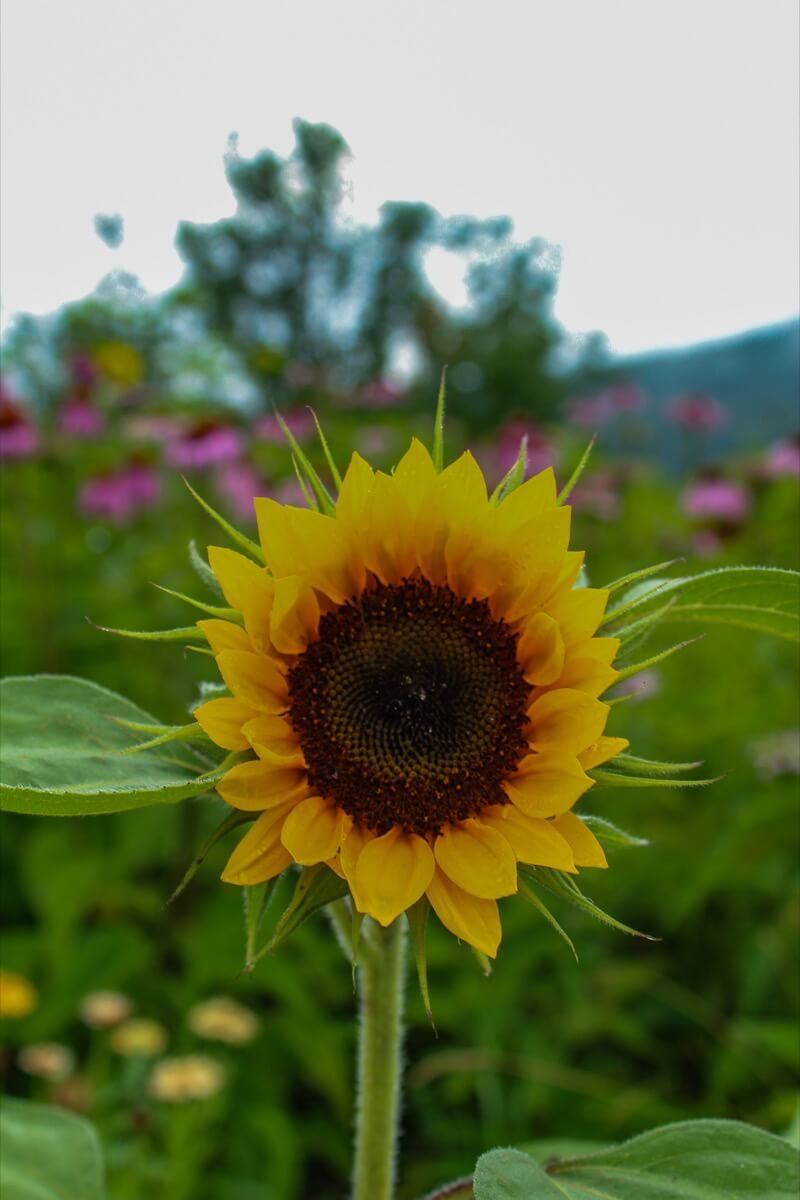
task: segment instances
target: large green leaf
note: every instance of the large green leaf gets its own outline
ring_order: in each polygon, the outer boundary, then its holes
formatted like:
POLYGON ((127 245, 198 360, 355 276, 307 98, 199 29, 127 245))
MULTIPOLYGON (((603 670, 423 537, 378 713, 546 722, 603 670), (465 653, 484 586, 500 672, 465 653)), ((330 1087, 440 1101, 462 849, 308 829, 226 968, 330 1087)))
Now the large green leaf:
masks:
POLYGON ((153 723, 155 719, 124 698, 93 683, 72 677, 43 675, 6 678, 0 685, 0 807, 8 811, 39 815, 73 816, 115 812, 154 804, 171 803, 210 790, 217 775, 198 778, 205 766, 186 745, 172 744, 132 755, 123 753, 141 740, 136 732, 118 724, 114 717, 137 723, 153 723))
POLYGON ((105 1194, 101 1148, 96 1131, 89 1122, 61 1108, 4 1097, 0 1107, 0 1194, 4 1200, 103 1200, 105 1194))
MULTIPOLYGON (((662 604, 674 596, 674 602, 663 613, 661 620, 668 623, 681 622, 726 624, 767 633, 793 641, 800 641, 800 574, 787 569, 764 567, 722 567, 691 577, 669 580, 650 578, 637 584, 624 595, 618 607, 628 612, 644 613, 648 605, 662 604)), ((614 609, 605 616, 608 623, 613 623, 614 609)))
POLYGON ((615 1147, 579 1157, 555 1158, 540 1164, 520 1151, 495 1149, 479 1159, 474 1176, 474 1200, 605 1200, 795 1200, 800 1192, 800 1153, 785 1140, 736 1121, 701 1120, 668 1125, 648 1132, 615 1147))

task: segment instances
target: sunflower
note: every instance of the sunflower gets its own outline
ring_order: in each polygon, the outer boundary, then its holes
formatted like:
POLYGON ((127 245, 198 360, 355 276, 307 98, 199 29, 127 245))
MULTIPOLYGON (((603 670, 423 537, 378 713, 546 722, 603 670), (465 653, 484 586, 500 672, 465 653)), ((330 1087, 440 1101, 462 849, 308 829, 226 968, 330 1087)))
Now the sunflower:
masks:
POLYGON ((603 737, 609 708, 597 698, 614 682, 617 639, 595 636, 606 607, 607 591, 576 586, 584 555, 569 551, 570 509, 558 504, 552 470, 536 475, 498 501, 489 496, 482 472, 469 452, 439 472, 427 450, 415 439, 391 475, 374 470, 354 453, 332 514, 280 504, 269 498, 254 500, 265 567, 232 550, 209 547, 209 563, 239 622, 215 619, 198 622, 231 695, 204 702, 194 714, 203 731, 221 748, 246 754, 216 785, 227 804, 259 815, 226 864, 222 879, 247 886, 273 878, 291 864, 325 864, 347 881, 356 909, 386 926, 424 896, 450 932, 494 957, 502 935, 497 900, 517 891, 518 862, 568 872, 607 865, 601 845, 571 808, 592 783, 586 772, 626 747, 624 739, 603 737))

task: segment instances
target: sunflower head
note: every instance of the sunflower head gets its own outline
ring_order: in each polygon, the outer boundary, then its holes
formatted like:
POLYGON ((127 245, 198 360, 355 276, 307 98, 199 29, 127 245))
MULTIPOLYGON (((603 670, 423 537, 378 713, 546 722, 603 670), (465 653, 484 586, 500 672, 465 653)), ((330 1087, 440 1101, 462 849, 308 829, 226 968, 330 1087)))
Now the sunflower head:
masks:
POLYGON ((200 621, 230 695, 207 701, 194 714, 202 729, 220 747, 246 755, 216 785, 227 804, 257 815, 224 869, 224 881, 257 885, 293 864, 324 864, 346 882, 357 909, 386 926, 425 896, 445 927, 487 955, 495 956, 501 935, 497 900, 518 890, 518 863, 575 875, 579 868, 607 865, 595 835, 571 809, 593 781, 585 772, 625 748, 625 740, 603 737, 609 709, 597 698, 614 682, 617 639, 596 635, 606 607, 607 591, 578 586, 583 555, 569 550, 570 509, 557 501, 554 474, 547 470, 505 493, 490 497, 480 468, 468 452, 440 471, 422 443, 414 441, 391 475, 373 469, 355 453, 335 501, 324 512, 255 499, 263 563, 231 550, 209 547, 209 562, 236 619, 200 621))

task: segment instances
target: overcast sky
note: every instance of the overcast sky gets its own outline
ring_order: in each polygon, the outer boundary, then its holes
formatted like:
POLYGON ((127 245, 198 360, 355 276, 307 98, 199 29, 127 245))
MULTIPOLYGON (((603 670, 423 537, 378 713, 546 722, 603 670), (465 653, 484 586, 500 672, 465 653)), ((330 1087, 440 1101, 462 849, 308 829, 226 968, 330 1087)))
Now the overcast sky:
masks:
MULTIPOLYGON (((620 352, 691 342, 788 317, 798 310, 798 0, 248 0, 3 0, 2 164, 3 318, 16 310, 43 312, 86 293, 114 265, 134 272, 151 291, 169 287, 181 273, 172 240, 178 220, 213 221, 234 209, 221 164, 228 133, 238 131, 243 154, 265 147, 289 151, 292 117, 326 121, 340 129, 353 149, 351 215, 370 220, 384 199, 425 199, 444 213, 511 214, 520 236, 542 235, 562 248, 557 316, 573 333, 601 328, 620 352), (97 211, 122 213, 127 235, 120 251, 108 250, 92 231, 97 211)), ((456 279, 443 280, 451 295, 458 295, 456 279)))

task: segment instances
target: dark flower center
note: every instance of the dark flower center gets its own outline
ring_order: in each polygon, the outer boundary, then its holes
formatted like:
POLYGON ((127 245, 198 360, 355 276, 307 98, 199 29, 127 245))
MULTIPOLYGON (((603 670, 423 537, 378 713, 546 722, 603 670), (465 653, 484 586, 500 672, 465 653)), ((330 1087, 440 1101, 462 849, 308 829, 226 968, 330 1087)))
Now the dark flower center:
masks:
POLYGON ((318 637, 289 670, 290 720, 299 736, 309 770, 309 783, 319 794, 332 799, 356 821, 381 835, 395 825, 422 835, 439 831, 444 823, 477 815, 485 806, 506 802, 501 783, 513 772, 528 746, 523 733, 530 690, 516 661, 516 637, 504 622, 493 619, 486 601, 466 601, 449 590, 416 578, 394 586, 376 585, 321 619, 318 637))

